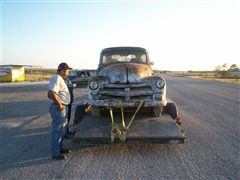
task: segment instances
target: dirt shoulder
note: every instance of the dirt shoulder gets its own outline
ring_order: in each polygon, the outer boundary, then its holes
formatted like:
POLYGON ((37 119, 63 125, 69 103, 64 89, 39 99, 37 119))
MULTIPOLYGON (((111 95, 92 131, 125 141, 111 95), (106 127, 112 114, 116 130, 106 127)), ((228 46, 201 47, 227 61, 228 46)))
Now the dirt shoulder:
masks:
POLYGON ((207 80, 211 81, 220 82, 234 84, 240 84, 240 80, 234 79, 228 79, 214 78, 208 77, 194 76, 185 76, 187 77, 195 79, 207 80))
POLYGON ((240 80, 236 78, 222 78, 216 77, 216 75, 212 72, 209 73, 209 72, 204 73, 200 72, 202 73, 198 73, 190 72, 192 73, 184 72, 173 72, 168 75, 170 75, 176 77, 186 77, 194 79, 198 79, 211 81, 227 83, 232 84, 240 84, 240 80))

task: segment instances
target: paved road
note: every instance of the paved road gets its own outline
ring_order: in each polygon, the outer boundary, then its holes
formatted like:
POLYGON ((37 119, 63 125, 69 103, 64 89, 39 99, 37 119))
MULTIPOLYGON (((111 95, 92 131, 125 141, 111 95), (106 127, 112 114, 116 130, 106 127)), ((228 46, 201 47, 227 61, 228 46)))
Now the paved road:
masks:
MULTIPOLYGON (((69 161, 54 161, 50 159, 50 130, 51 120, 48 111, 48 101, 46 97, 47 87, 46 83, 42 84, 34 84, 26 86, 1 86, 0 119, 0 179, 57 179, 61 178, 78 179, 240 179, 240 125, 239 121, 240 117, 240 91, 239 86, 235 85, 184 78, 166 76, 168 87, 168 96, 178 104, 179 112, 184 122, 182 126, 188 141, 184 144, 146 144, 124 145, 83 146, 74 144, 70 141, 65 142, 67 146, 74 150, 68 157, 69 161)), ((86 89, 76 89, 75 94, 76 98, 74 104, 75 105, 82 95, 86 93, 86 89)))

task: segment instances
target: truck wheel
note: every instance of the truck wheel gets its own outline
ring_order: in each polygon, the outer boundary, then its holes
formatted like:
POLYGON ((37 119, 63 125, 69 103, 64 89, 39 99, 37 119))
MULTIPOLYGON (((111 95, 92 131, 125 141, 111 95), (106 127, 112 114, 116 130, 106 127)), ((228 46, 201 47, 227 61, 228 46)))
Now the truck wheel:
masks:
POLYGON ((91 113, 92 116, 95 117, 99 117, 100 115, 100 107, 96 106, 92 106, 91 113))
POLYGON ((168 104, 167 102, 166 113, 172 117, 173 119, 177 119, 175 118, 179 115, 178 114, 177 108, 175 103, 171 102, 169 103, 168 104))
POLYGON ((162 113, 163 108, 158 106, 154 107, 153 108, 153 112, 156 117, 160 117, 162 113))
POLYGON ((77 124, 79 124, 86 114, 85 110, 87 105, 86 105, 81 104, 77 105, 75 110, 74 117, 74 122, 77 124))

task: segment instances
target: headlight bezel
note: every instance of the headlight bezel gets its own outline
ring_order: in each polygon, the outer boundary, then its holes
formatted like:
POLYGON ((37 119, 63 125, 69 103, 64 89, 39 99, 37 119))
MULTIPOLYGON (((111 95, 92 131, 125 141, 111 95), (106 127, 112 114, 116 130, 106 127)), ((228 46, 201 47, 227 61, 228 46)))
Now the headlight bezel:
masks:
POLYGON ((156 87, 160 89, 164 88, 165 86, 165 81, 161 79, 159 79, 159 80, 155 82, 156 87))
POLYGON ((90 81, 89 83, 89 87, 91 90, 95 90, 98 89, 99 85, 100 84, 96 81, 90 81))

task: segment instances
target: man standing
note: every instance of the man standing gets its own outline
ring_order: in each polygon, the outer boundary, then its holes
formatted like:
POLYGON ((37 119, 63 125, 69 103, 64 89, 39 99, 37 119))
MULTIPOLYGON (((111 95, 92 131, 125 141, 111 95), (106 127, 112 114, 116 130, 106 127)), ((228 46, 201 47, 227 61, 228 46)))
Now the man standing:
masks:
POLYGON ((51 101, 51 103, 49 109, 52 119, 52 124, 51 141, 51 145, 52 159, 62 160, 66 159, 66 158, 65 154, 70 152, 70 150, 66 149, 63 148, 63 140, 66 132, 67 116, 66 107, 69 103, 70 105, 71 99, 70 94, 67 86, 65 82, 65 80, 67 77, 70 68, 66 63, 60 63, 58 67, 56 75, 53 75, 49 83, 49 86, 48 97, 51 101))
POLYGON ((74 98, 73 90, 74 88, 72 83, 70 79, 67 77, 65 81, 66 83, 70 94, 71 100, 67 107, 68 108, 67 113, 67 120, 66 131, 65 138, 69 138, 73 137, 75 133, 71 131, 70 132, 69 124, 70 126, 71 115, 72 105, 74 98))

